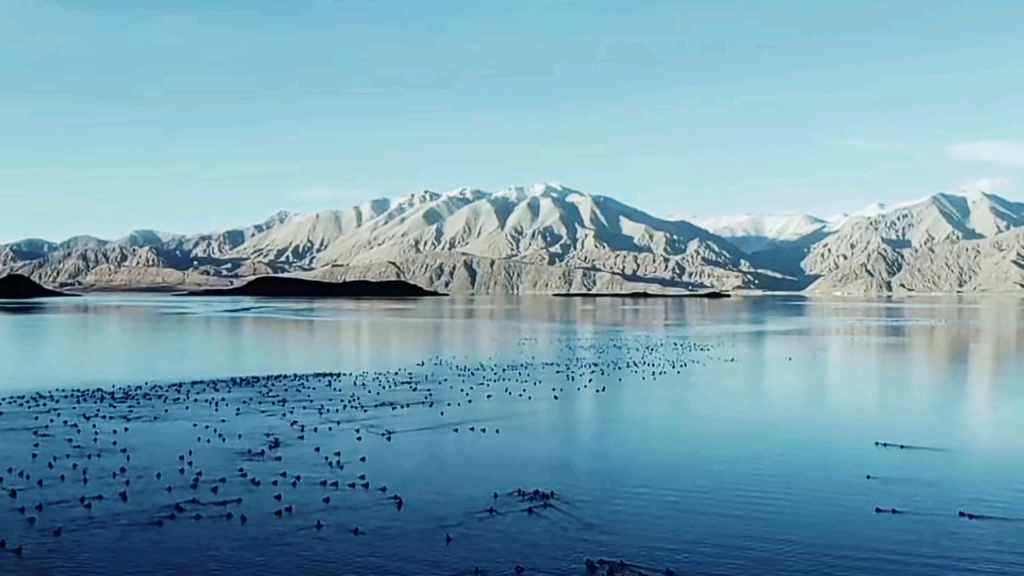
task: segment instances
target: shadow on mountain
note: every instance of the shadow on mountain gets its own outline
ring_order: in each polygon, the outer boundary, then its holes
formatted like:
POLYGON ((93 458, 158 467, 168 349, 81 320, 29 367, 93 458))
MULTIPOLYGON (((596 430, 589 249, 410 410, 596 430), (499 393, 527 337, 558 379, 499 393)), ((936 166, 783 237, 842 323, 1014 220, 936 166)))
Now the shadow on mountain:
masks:
POLYGON ((802 263, 813 245, 826 237, 828 233, 820 231, 803 238, 797 242, 775 241, 766 238, 766 246, 758 250, 748 254, 748 258, 755 267, 779 272, 789 278, 774 285, 765 287, 771 290, 802 291, 811 285, 819 277, 815 275, 808 275, 803 268, 802 263))
POLYGON ((272 276, 262 276, 236 287, 195 290, 179 294, 185 296, 246 296, 300 298, 411 298, 446 295, 400 280, 371 281, 360 280, 341 282, 327 282, 290 277, 272 276))

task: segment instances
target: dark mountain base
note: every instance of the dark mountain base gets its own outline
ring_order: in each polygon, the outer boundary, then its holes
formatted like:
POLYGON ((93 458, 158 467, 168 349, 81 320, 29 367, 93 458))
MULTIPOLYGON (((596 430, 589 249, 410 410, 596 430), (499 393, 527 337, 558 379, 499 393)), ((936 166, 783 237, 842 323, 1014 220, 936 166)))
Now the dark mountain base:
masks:
POLYGON ((11 274, 0 278, 0 299, 27 299, 51 297, 60 297, 73 296, 75 295, 49 289, 39 284, 28 277, 20 274, 11 274))
POLYGON ((677 293, 624 292, 620 293, 610 292, 591 292, 569 293, 556 293, 551 296, 555 297, 590 298, 611 298, 644 299, 682 298, 718 299, 729 298, 729 294, 718 291, 711 291, 707 292, 677 293))
POLYGON ((444 294, 426 289, 411 283, 399 280, 381 281, 370 281, 360 280, 335 283, 310 280, 298 278, 266 276, 256 278, 240 286, 229 288, 219 288, 190 291, 178 295, 189 296, 243 296, 266 297, 311 298, 409 298, 433 296, 444 296, 444 294))

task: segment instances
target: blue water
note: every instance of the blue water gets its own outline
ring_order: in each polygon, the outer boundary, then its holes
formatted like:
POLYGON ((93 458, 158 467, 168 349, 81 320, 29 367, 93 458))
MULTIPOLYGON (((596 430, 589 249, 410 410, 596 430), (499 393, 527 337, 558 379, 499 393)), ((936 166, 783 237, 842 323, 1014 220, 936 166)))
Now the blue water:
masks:
POLYGON ((788 297, 703 300, 437 299, 401 303, 321 302, 98 296, 28 305, 0 304, 0 475, 18 498, 0 495, 0 574, 472 574, 513 574, 518 563, 530 574, 584 574, 584 558, 620 558, 656 573, 670 567, 681 574, 1019 574, 1024 572, 1024 398, 1020 300, 999 298, 859 302, 788 297), (508 493, 520 487, 556 491, 549 508, 534 507, 508 493), (269 382, 231 386, 223 377, 297 373, 269 382), (273 437, 282 442, 265 457, 251 456, 273 437), (79 391, 99 387, 108 391, 101 403, 79 391), (189 512, 166 520, 177 501, 189 512), (338 450, 344 470, 325 464, 338 450), (364 474, 371 487, 347 488, 364 474), (89 511, 77 499, 99 495, 89 511), (876 441, 901 443, 911 448, 878 447, 876 441), (193 466, 177 473, 189 449, 193 466), (196 469, 204 472, 196 489, 189 488, 196 469), (208 505, 237 497, 241 504, 208 505))

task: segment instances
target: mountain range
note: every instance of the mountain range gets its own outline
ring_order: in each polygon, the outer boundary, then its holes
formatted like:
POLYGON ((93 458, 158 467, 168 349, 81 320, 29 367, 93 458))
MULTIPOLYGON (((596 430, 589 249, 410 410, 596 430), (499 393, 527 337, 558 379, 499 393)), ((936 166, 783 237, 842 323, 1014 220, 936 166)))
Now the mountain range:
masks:
POLYGON ((444 292, 485 294, 542 293, 591 291, 738 290, 874 293, 993 291, 1020 291, 1024 286, 1024 205, 988 193, 940 194, 893 206, 876 205, 856 213, 825 219, 807 215, 739 215, 716 218, 659 218, 605 196, 591 195, 558 185, 540 184, 491 192, 465 187, 445 193, 421 191, 396 199, 375 199, 351 208, 296 214, 280 212, 255 225, 190 236, 139 229, 115 241, 80 235, 58 243, 32 238, 0 246, 0 275, 20 272, 48 286, 72 290, 123 289, 145 290, 227 286, 253 276, 283 274, 323 280, 401 279, 444 292))

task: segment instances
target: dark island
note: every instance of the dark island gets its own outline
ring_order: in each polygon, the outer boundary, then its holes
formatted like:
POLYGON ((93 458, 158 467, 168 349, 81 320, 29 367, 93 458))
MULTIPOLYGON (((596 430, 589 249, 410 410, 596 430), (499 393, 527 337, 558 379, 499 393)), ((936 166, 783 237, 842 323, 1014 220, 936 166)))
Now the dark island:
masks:
POLYGON ((553 297, 592 298, 609 298, 642 299, 685 298, 710 299, 717 299, 730 298, 729 294, 718 291, 708 291, 706 292, 591 292, 555 293, 553 297))
POLYGON ((19 300, 52 297, 61 297, 76 296, 76 295, 49 289, 32 280, 31 278, 20 274, 10 274, 0 278, 0 299, 17 299, 19 300))
POLYGON ((229 288, 219 288, 195 290, 179 294, 185 296, 240 296, 263 297, 308 298, 377 298, 381 299, 426 297, 431 296, 444 296, 444 294, 426 289, 411 283, 399 280, 372 281, 362 280, 339 282, 328 282, 281 276, 265 276, 255 278, 242 285, 229 288))

